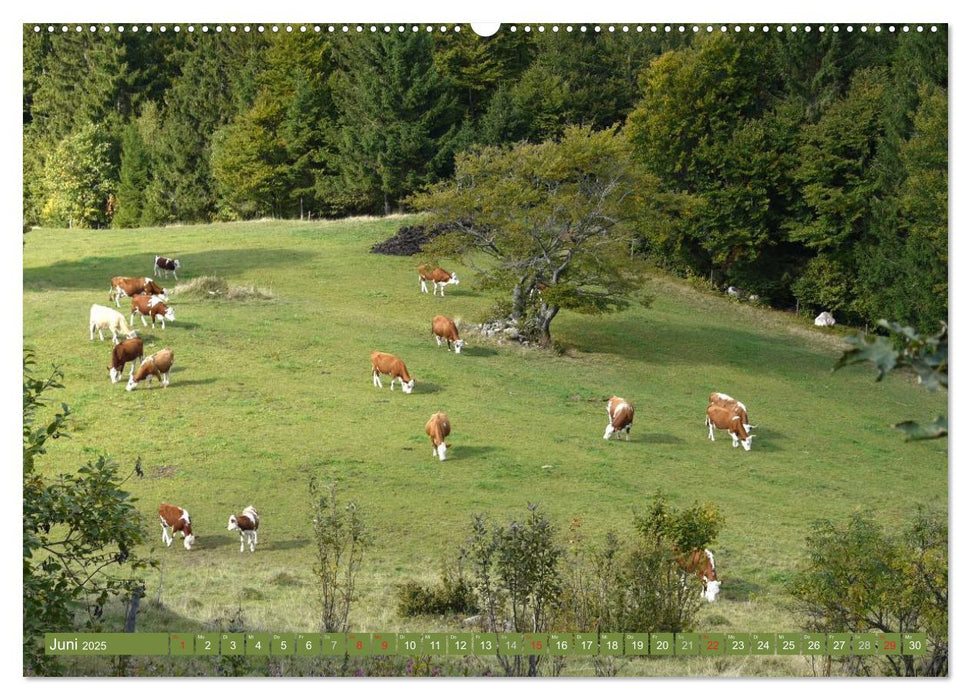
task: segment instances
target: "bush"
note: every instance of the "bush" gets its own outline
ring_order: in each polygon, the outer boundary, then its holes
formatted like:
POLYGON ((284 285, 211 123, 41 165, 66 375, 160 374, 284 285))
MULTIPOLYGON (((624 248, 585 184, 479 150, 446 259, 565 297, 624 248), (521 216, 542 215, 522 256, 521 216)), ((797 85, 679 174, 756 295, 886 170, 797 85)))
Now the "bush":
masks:
POLYGON ((844 527, 825 521, 817 522, 807 540, 807 558, 789 586, 790 591, 800 603, 811 629, 826 632, 925 632, 928 638, 927 654, 923 656, 857 656, 843 662, 847 673, 854 675, 870 675, 876 667, 896 676, 948 676, 948 533, 946 513, 934 517, 920 511, 907 528, 897 532, 886 531, 871 515, 855 513, 844 527))
POLYGON ((408 581, 397 586, 398 612, 404 616, 429 615, 449 615, 453 614, 472 615, 478 613, 477 597, 473 586, 464 576, 460 570, 456 572, 443 565, 440 582, 435 586, 426 587, 415 581, 408 581))

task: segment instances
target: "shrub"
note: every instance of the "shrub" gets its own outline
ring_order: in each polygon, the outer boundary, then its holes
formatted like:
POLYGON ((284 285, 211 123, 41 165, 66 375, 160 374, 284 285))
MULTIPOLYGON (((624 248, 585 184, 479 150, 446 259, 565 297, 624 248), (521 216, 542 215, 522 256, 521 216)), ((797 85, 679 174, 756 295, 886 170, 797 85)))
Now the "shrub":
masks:
POLYGON ((440 582, 436 585, 426 587, 415 581, 408 581, 397 586, 398 608, 399 613, 404 616, 429 615, 448 615, 453 614, 472 615, 478 612, 477 597, 471 582, 466 579, 460 570, 450 570, 448 566, 443 564, 440 582))

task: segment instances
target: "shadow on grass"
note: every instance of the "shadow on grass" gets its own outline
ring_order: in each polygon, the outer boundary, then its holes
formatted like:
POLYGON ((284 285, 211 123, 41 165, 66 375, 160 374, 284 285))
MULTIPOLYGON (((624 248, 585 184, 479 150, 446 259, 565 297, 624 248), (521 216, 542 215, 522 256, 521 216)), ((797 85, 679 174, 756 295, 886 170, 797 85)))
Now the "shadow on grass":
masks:
MULTIPOLYGON (((216 550, 230 547, 239 551, 240 538, 237 533, 230 533, 227 529, 226 534, 215 534, 200 536, 194 549, 216 550)), ((261 548, 277 550, 286 550, 303 548, 309 545, 311 541, 306 538, 300 538, 279 541, 275 540, 266 541, 261 537, 255 546, 258 554, 261 548)), ((248 543, 245 548, 245 554, 250 554, 248 543)))
POLYGON ((216 378, 208 378, 204 379, 194 379, 170 383, 168 388, 177 387, 212 384, 216 382, 216 378))
MULTIPOLYGON (((78 260, 62 261, 39 267, 25 267, 23 271, 23 286, 25 290, 36 291, 63 289, 79 290, 90 289, 103 290, 106 300, 111 278, 115 276, 154 277, 154 254, 142 253, 116 257, 90 256, 78 260)), ((248 269, 265 268, 269 266, 294 267, 305 266, 309 259, 317 255, 311 251, 280 248, 253 248, 249 249, 227 249, 181 255, 176 255, 180 260, 183 272, 179 280, 161 280, 163 288, 170 289, 195 277, 213 275, 232 279, 248 269)))
POLYGON ((416 380, 415 389, 413 390, 417 393, 426 394, 440 393, 443 389, 441 385, 429 382, 420 382, 416 380))
POLYGON ((636 436, 632 437, 632 441, 640 441, 656 444, 683 444, 684 440, 676 436, 667 434, 644 434, 638 439, 636 436))
POLYGON ((728 600, 745 602, 762 593, 764 589, 759 585, 747 580, 732 578, 722 583, 724 587, 720 590, 719 597, 728 600))
POLYGON ((491 454, 502 450, 492 445, 457 445, 451 449, 451 454, 456 458, 473 458, 491 454))
POLYGON ((462 351, 461 355, 468 355, 474 357, 489 357, 497 355, 498 351, 494 348, 483 346, 465 346, 462 351))

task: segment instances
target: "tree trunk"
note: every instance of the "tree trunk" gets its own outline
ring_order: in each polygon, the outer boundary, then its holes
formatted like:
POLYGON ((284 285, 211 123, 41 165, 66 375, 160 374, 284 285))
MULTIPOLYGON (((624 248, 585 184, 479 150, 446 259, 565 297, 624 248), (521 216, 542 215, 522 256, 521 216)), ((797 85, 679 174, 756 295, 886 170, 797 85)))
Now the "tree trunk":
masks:
POLYGON ((384 212, 385 216, 391 215, 391 203, 386 192, 384 195, 384 212))
POLYGON ((537 316, 537 321, 538 341, 542 347, 549 347, 551 340, 550 329, 550 324, 557 314, 559 310, 559 306, 547 306, 544 302, 537 316))

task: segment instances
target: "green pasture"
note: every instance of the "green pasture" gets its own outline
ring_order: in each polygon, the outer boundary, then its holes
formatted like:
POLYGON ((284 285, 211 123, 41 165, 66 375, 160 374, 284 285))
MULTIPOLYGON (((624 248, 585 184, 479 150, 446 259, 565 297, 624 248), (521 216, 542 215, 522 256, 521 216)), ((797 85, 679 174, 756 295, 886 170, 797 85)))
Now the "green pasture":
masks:
MULTIPOLYGON (((112 231, 33 230, 24 236, 24 343, 35 348, 40 369, 58 364, 66 387, 55 396, 74 413, 71 439, 56 442, 42 462, 50 471, 66 471, 104 452, 125 466, 142 457, 146 476, 126 483, 137 499, 160 570, 148 573, 148 604, 139 631, 220 629, 240 610, 248 629, 303 631, 316 629, 307 482, 313 473, 338 481, 341 499, 356 503, 373 532, 351 627, 369 631, 447 631, 456 621, 398 617, 393 586, 407 579, 435 582, 441 560, 464 541, 473 512, 507 521, 538 502, 566 538, 570 522, 579 518, 584 542, 597 544, 608 529, 632 537, 631 515, 660 488, 679 506, 710 500, 722 508, 727 524, 713 548, 724 587, 717 602, 702 609, 700 626, 708 631, 791 631, 801 619, 783 590, 814 518, 844 519, 856 509, 872 510, 888 527, 905 522, 920 505, 947 507, 947 442, 906 442, 891 424, 908 418, 929 419, 946 410, 946 394, 929 394, 904 375, 876 383, 872 367, 830 371, 841 350, 840 335, 818 330, 788 314, 756 309, 662 276, 652 282, 653 305, 599 318, 562 313, 552 326, 563 355, 469 337, 461 356, 436 346, 430 320, 440 312, 463 322, 481 321, 493 301, 470 285, 471 269, 443 260, 463 281, 441 297, 420 294, 416 258, 377 256, 367 251, 409 220, 394 217, 333 222, 262 222, 112 231), (151 276, 155 253, 181 259, 180 281, 207 274, 272 290, 272 301, 170 299, 178 319, 165 330, 137 327, 149 353, 168 346, 176 353, 170 387, 126 391, 107 377, 110 341, 89 340, 87 322, 91 303, 105 304, 112 275, 151 276), (752 452, 734 449, 726 432, 709 442, 703 419, 708 396, 715 389, 746 402, 756 435, 752 452), (417 381, 412 395, 371 387, 369 352, 376 349, 399 355, 417 381), (199 540, 194 551, 162 545, 155 509, 162 500, 188 509, 199 540), (630 442, 603 440, 606 399, 614 394, 630 399, 637 409, 630 442), (226 530, 228 515, 252 503, 262 516, 258 551, 239 554, 239 536, 226 530), (446 410, 454 426, 447 462, 436 459, 422 426, 436 410, 446 410)), ((754 659, 723 670, 748 675, 754 659)))

